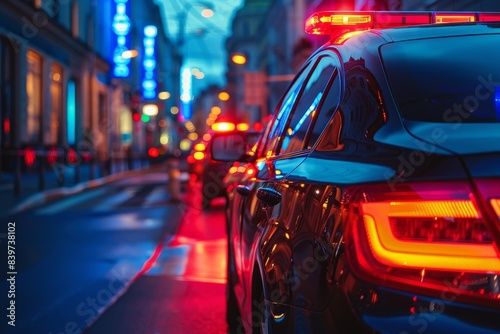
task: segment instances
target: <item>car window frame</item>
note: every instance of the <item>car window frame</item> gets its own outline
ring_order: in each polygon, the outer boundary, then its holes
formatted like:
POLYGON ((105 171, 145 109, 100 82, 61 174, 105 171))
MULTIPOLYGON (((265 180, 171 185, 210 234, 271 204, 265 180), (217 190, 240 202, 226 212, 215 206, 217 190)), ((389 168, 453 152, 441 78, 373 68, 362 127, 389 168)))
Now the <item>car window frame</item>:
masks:
MULTIPOLYGON (((334 57, 327 53, 319 53, 316 57, 316 61, 306 80, 304 81, 302 93, 296 100, 292 110, 289 114, 284 129, 289 129, 293 121, 297 120, 296 116, 298 115, 302 118, 309 109, 299 110, 299 106, 301 106, 307 94, 308 98, 310 90, 307 89, 310 84, 316 84, 324 74, 320 73, 313 82, 313 77, 320 69, 320 65, 324 62, 328 62, 327 66, 333 65, 333 71, 329 75, 324 86, 323 92, 327 92, 329 91, 334 80, 338 76, 340 65, 340 61, 334 57)), ((303 151, 307 144, 310 131, 312 131, 311 124, 313 124, 321 112, 325 100, 328 94, 323 94, 317 104, 316 111, 306 125, 305 133, 301 140, 300 148, 298 149, 287 150, 283 151, 283 144, 287 138, 292 138, 292 136, 287 134, 288 130, 282 132, 282 137, 276 149, 277 155, 285 155, 298 152, 303 151)), ((321 71, 323 71, 325 67, 322 67, 321 71)))
MULTIPOLYGON (((276 107, 273 112, 272 120, 272 124, 270 128, 266 138, 263 144, 263 148, 262 153, 264 157, 268 158, 276 156, 276 150, 277 144, 280 140, 281 131, 276 132, 277 121, 279 121, 280 111, 282 110, 283 104, 289 95, 290 91, 301 77, 305 74, 304 82, 309 78, 313 69, 317 62, 317 58, 315 57, 309 59, 302 67, 296 75, 292 82, 288 86, 281 98, 279 103, 276 107), (273 142, 275 138, 279 138, 275 142, 273 142)), ((301 95, 303 91, 303 86, 301 86, 299 92, 297 96, 301 95)), ((287 118, 294 108, 293 104, 288 113, 287 118)), ((284 126, 288 123, 285 121, 284 126)))

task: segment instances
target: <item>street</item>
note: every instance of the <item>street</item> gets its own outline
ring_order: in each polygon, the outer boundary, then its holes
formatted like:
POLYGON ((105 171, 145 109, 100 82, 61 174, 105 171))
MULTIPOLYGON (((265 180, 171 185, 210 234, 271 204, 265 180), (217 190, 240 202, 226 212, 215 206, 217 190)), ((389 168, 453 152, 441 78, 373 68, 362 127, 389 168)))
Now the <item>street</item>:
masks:
POLYGON ((7 240, 14 239, 14 265, 9 271, 3 270, 1 283, 3 316, 0 333, 189 333, 196 332, 225 333, 225 291, 226 241, 223 212, 224 202, 214 202, 211 209, 202 212, 198 203, 200 187, 194 182, 184 182, 182 186, 182 204, 169 203, 168 178, 164 170, 153 170, 87 190, 2 218, 2 254, 7 254, 7 240))

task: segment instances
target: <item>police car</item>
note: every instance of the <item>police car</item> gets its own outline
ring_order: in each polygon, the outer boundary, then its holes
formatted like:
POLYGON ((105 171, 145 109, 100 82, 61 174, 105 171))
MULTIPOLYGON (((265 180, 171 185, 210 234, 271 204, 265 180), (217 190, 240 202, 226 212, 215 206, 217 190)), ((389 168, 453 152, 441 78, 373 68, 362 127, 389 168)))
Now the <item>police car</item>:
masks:
POLYGON ((432 12, 320 12, 307 19, 306 31, 315 34, 328 34, 332 38, 308 59, 286 91, 258 145, 250 156, 242 151, 212 152, 215 159, 235 158, 251 166, 254 171, 251 178, 240 178, 228 207, 228 321, 232 332, 261 333, 499 333, 500 325, 500 13, 432 12))

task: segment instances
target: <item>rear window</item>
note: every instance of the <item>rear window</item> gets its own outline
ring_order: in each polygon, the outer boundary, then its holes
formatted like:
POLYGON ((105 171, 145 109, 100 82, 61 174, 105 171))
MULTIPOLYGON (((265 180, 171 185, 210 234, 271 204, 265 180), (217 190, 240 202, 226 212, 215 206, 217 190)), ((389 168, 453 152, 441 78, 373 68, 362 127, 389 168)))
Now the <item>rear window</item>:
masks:
POLYGON ((384 45, 381 49, 381 54, 390 85, 400 112, 405 119, 418 121, 452 123, 500 123, 500 47, 500 35, 480 35, 417 40, 401 42, 384 45))

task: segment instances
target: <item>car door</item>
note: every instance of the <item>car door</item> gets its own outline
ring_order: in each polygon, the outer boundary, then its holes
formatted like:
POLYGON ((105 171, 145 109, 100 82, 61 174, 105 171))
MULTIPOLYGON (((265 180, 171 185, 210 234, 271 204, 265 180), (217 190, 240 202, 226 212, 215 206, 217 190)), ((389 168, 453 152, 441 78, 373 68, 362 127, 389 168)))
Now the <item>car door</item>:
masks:
POLYGON ((296 103, 295 108, 281 134, 281 140, 277 142, 276 155, 270 162, 279 176, 265 184, 281 193, 282 198, 279 208, 274 209, 262 238, 259 257, 262 262, 264 279, 267 284, 267 291, 280 291, 269 296, 272 302, 319 310, 325 306, 329 291, 322 274, 327 263, 324 251, 318 242, 321 232, 318 225, 322 218, 323 211, 332 190, 323 183, 313 182, 309 170, 300 167, 310 154, 312 147, 336 112, 341 99, 341 68, 339 58, 335 52, 326 51, 319 54, 317 63, 306 83, 302 94, 296 103))
POLYGON ((257 189, 271 179, 275 178, 275 173, 271 168, 273 166, 267 163, 267 158, 275 155, 274 151, 276 146, 277 140, 292 110, 297 97, 300 93, 304 82, 310 73, 314 65, 314 61, 309 61, 302 69, 290 86, 275 111, 264 135, 259 142, 253 167, 254 173, 252 177, 240 180, 240 186, 245 187, 248 194, 234 197, 232 205, 234 213, 231 220, 231 232, 234 254, 234 258, 237 275, 237 282, 234 286, 235 291, 238 296, 246 296, 245 292, 249 290, 249 285, 251 280, 249 276, 253 269, 254 259, 252 252, 252 246, 258 225, 266 216, 261 204, 256 196, 257 189))
MULTIPOLYGON (((257 257, 264 266, 273 266, 270 262, 264 263, 265 249, 260 254, 256 254, 259 238, 265 237, 259 244, 271 245, 270 240, 282 240, 284 245, 287 241, 287 231, 300 219, 304 196, 303 187, 297 187, 296 178, 290 182, 290 176, 294 176, 294 171, 308 155, 311 147, 308 143, 310 135, 317 138, 337 107, 340 93, 339 69, 340 63, 335 53, 324 51, 313 58, 287 92, 274 116, 273 123, 266 139, 262 154, 265 156, 256 163, 257 174, 248 185, 251 192, 242 205, 241 218, 241 262, 243 278, 248 292, 257 257), (284 200, 274 208, 270 208, 256 198, 256 190, 263 187, 274 189, 281 192, 284 200), (283 228, 275 228, 280 226, 276 222, 283 223, 283 228)), ((281 277, 289 272, 293 245, 282 247, 280 266, 262 268, 263 272, 276 274, 281 277)))

